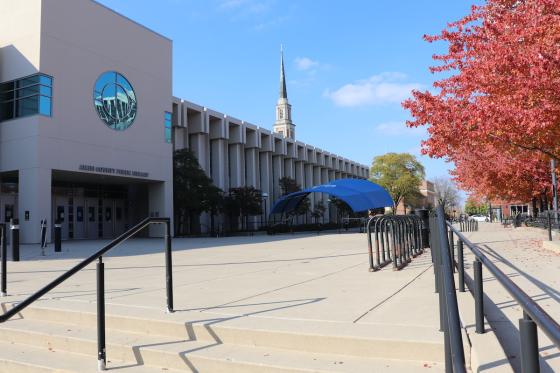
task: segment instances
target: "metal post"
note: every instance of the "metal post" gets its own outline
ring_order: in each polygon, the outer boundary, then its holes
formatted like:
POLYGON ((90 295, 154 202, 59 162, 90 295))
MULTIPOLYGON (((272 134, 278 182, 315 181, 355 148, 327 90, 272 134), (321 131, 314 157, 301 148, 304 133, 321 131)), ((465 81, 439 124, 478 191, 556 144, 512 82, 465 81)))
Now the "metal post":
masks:
POLYGON ((99 260, 96 266, 97 278, 97 323, 98 345, 98 370, 102 371, 106 370, 106 355, 105 332, 105 304, 104 291, 105 293, 104 284, 104 264, 101 257, 99 257, 99 260))
POLYGON ((536 323, 523 311, 523 318, 519 320, 520 342, 521 366, 521 371, 524 373, 540 373, 537 330, 536 323))
POLYGON ((558 197, 557 193, 558 187, 557 183, 556 166, 556 161, 555 159, 551 159, 551 166, 552 184, 553 206, 555 223, 558 224, 558 197))
POLYGON ((474 289, 475 309, 476 331, 477 334, 485 334, 484 319, 483 289, 482 272, 482 263, 477 259, 473 262, 474 274, 474 289))
POLYGON ((552 224, 551 220, 550 211, 547 211, 547 219, 548 237, 549 241, 552 241, 552 224))
POLYGON ((46 230, 47 226, 46 223, 46 219, 42 219, 41 222, 41 255, 43 256, 45 255, 46 239, 46 230))
POLYGON ((57 221, 55 225, 54 226, 54 251, 57 252, 61 252, 61 229, 62 227, 60 221, 57 221))
POLYGON ((460 292, 465 292, 464 270, 463 246, 463 241, 459 239, 457 243, 458 269, 459 291, 460 292))
POLYGON ((454 250, 454 243, 453 232, 450 228, 448 231, 449 241, 449 251, 451 266, 451 268, 454 274, 456 271, 455 267, 454 250))
POLYGON ((368 222, 367 227, 367 231, 366 229, 368 241, 368 248, 369 262, 370 266, 369 268, 369 272, 373 272, 374 270, 374 265, 373 252, 371 235, 371 231, 370 222, 368 222))
POLYGON ((7 296, 7 242, 6 237, 7 239, 6 224, 0 224, 0 231, 1 235, 0 239, 1 261, 1 283, 0 296, 7 296))
POLYGON ((173 305, 173 295, 172 272, 172 246, 170 228, 170 223, 169 221, 165 223, 165 252, 166 274, 166 282, 167 304, 167 312, 170 313, 174 312, 173 305))
POLYGON ((11 243, 12 259, 15 263, 16 262, 20 260, 19 234, 19 220, 17 219, 11 219, 10 230, 11 228, 11 243))

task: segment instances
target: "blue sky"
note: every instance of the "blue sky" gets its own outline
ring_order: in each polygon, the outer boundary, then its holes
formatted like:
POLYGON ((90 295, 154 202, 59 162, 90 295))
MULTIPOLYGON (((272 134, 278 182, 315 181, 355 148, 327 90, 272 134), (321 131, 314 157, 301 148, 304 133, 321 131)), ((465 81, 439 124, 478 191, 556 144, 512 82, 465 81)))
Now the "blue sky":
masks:
MULTIPOLYGON (((448 22, 456 20, 469 12, 472 1, 428 0, 424 1, 352 0, 342 1, 285 0, 98 0, 103 4, 173 40, 173 91, 174 95, 263 127, 272 128, 279 85, 279 45, 284 45, 288 95, 292 107, 297 139, 364 164, 370 164, 373 157, 388 152, 410 152, 419 156, 420 142, 426 131, 403 127, 408 114, 399 104, 412 88, 430 88, 435 77, 427 69, 432 63, 431 56, 444 50, 445 44, 430 44, 422 40, 422 34, 437 34, 448 22)), ((425 165, 428 177, 445 176, 451 164, 421 156, 420 160, 425 165)))

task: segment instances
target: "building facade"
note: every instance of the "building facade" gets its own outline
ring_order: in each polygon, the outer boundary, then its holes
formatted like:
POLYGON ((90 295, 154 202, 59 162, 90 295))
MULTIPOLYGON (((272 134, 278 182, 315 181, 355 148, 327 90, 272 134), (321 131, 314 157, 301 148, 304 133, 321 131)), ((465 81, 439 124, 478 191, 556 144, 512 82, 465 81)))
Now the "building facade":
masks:
MULTIPOLYGON (((91 0, 22 0, 0 1, 0 221, 7 222, 14 218, 19 219, 21 243, 39 243, 41 220, 61 222, 64 239, 112 238, 147 216, 173 216, 172 159, 174 150, 188 147, 197 155, 200 165, 223 191, 234 186, 252 185, 268 194, 267 207, 279 196, 278 178, 289 175, 306 187, 343 177, 368 177, 368 167, 295 140, 295 132, 276 133, 196 104, 172 96, 172 41, 91 0)), ((283 106, 291 123, 287 94, 283 106)), ((153 227, 149 234, 159 235, 158 227, 153 227)))

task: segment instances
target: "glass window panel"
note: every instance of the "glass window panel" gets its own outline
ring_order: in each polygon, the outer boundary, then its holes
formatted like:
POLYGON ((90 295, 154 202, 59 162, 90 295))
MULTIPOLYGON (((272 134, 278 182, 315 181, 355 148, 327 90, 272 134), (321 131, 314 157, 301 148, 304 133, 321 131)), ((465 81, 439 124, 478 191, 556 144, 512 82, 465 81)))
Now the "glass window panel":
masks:
POLYGON ((0 102, 3 102, 7 101, 15 99, 14 98, 14 91, 0 91, 0 102))
POLYGON ((52 87, 52 78, 48 76, 44 75, 40 75, 40 80, 39 78, 40 84, 45 85, 51 87, 52 87))
POLYGON ((18 100, 16 103, 16 117, 21 117, 36 114, 38 113, 39 96, 35 96, 27 98, 18 100))
POLYGON ((0 103, 0 121, 8 120, 14 118, 14 113, 13 109, 14 107, 14 103, 12 102, 9 102, 5 103, 0 103))
POLYGON ((165 119, 169 121, 171 121, 172 117, 172 114, 169 112, 165 112, 165 119))
POLYGON ((123 130, 129 127, 133 122, 135 118, 137 110, 137 106, 135 94, 132 87, 125 77, 115 72, 106 72, 99 77, 95 84, 93 93, 94 105, 99 115, 100 119, 106 123, 108 127, 117 130, 123 130))
POLYGON ((15 88, 15 82, 11 81, 12 82, 8 82, 0 84, 0 93, 9 91, 13 91, 15 88))
POLYGON ((48 116, 50 117, 52 113, 51 102, 51 98, 49 97, 43 96, 39 96, 39 113, 43 115, 48 116))
POLYGON ((52 97, 52 88, 50 87, 41 85, 40 88, 40 94, 46 96, 52 97))
POLYGON ((18 89, 16 92, 16 98, 21 98, 37 94, 39 93, 40 86, 38 85, 32 85, 34 86, 29 86, 25 88, 18 89))
POLYGON ((40 76, 37 74, 38 75, 33 75, 23 79, 18 80, 16 86, 17 84, 17 88, 20 88, 39 83, 40 76))
POLYGON ((171 143, 172 135, 172 133, 171 128, 165 128, 165 140, 167 143, 171 143))

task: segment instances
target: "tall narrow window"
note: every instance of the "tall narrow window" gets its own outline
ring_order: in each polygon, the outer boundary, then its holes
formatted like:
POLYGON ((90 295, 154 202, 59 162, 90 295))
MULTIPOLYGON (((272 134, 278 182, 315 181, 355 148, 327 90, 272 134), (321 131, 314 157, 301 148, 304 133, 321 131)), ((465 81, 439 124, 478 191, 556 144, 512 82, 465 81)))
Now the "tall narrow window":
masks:
POLYGON ((172 141, 172 113, 168 112, 165 112, 164 121, 164 129, 165 133, 164 134, 166 143, 171 143, 172 141))
POLYGON ((42 74, 34 74, 34 75, 0 84, 0 122, 7 120, 38 114, 51 117, 52 113, 52 77, 42 74))

